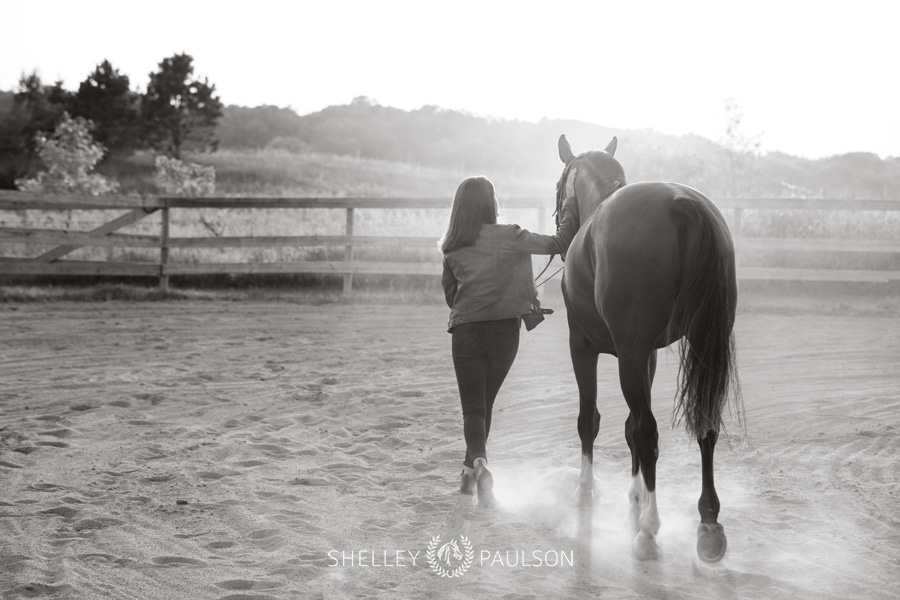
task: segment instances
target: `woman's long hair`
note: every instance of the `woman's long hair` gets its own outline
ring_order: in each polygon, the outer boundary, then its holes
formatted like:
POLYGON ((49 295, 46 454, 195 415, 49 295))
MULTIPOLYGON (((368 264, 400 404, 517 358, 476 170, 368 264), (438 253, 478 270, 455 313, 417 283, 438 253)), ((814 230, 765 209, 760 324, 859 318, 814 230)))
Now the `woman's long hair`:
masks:
POLYGON ((448 228, 439 242, 440 250, 445 255, 457 249, 474 244, 483 224, 496 224, 498 209, 493 185, 490 180, 482 176, 466 178, 458 187, 452 207, 448 228))

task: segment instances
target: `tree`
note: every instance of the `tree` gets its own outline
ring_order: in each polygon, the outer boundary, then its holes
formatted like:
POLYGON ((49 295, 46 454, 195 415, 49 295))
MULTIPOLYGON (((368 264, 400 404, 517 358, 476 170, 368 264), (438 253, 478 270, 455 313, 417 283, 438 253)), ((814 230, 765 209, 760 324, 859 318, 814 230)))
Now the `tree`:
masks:
POLYGON ((62 88, 61 81, 51 86, 45 86, 36 72, 27 75, 23 74, 20 79, 18 89, 12 96, 11 109, 0 118, 0 188, 15 189, 15 180, 36 171, 39 163, 37 138, 51 133, 71 101, 71 94, 62 88))
POLYGON ((28 138, 33 140, 35 135, 42 132, 48 133, 52 131, 62 115, 70 106, 72 95, 62 87, 62 82, 58 81, 52 86, 45 86, 35 71, 28 75, 22 75, 19 82, 19 89, 13 96, 14 110, 21 110, 26 119, 27 125, 25 133, 28 138))
POLYGON ((301 117, 292 109, 273 106, 259 106, 251 108, 229 105, 224 108, 222 117, 218 122, 215 133, 217 139, 222 147, 243 148, 263 148, 275 139, 296 137, 302 122, 301 117))
POLYGON ((131 90, 128 76, 120 73, 105 59, 80 85, 72 100, 72 114, 89 120, 94 123, 93 133, 96 140, 107 148, 110 153, 128 152, 136 146, 138 133, 138 95, 131 90))
POLYGON ((752 167, 751 163, 753 158, 757 156, 760 148, 760 134, 746 134, 742 127, 743 111, 739 103, 733 98, 727 98, 722 101, 725 112, 725 134, 722 143, 727 155, 728 173, 731 197, 738 197, 740 190, 749 187, 748 175, 752 167))
POLYGON ((22 191, 53 193, 82 193, 92 195, 111 193, 118 189, 118 184, 100 175, 91 172, 103 156, 105 149, 92 138, 90 133, 91 123, 80 117, 73 118, 64 112, 52 135, 48 138, 41 136, 36 141, 41 159, 48 166, 48 170, 38 173, 36 178, 16 181, 22 191))
POLYGON ((141 104, 141 115, 147 141, 154 147, 176 158, 180 158, 183 147, 207 148, 214 147, 214 128, 223 108, 222 101, 214 95, 215 86, 209 84, 207 79, 193 78, 193 58, 186 54, 177 54, 159 63, 159 71, 150 74, 150 81, 141 104))

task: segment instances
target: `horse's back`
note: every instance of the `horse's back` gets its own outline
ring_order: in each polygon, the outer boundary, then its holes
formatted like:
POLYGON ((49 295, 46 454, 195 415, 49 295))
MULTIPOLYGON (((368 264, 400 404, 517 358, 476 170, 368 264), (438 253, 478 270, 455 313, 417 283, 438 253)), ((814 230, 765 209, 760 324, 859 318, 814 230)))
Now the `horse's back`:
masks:
POLYGON ((718 210, 707 197, 692 188, 680 184, 657 182, 642 182, 625 186, 604 200, 574 241, 567 256, 566 283, 567 308, 578 311, 576 318, 589 337, 612 341, 617 348, 639 342, 636 337, 643 336, 658 348, 674 341, 666 336, 670 310, 677 294, 686 244, 690 243, 690 233, 699 213, 708 212, 728 230, 718 210))

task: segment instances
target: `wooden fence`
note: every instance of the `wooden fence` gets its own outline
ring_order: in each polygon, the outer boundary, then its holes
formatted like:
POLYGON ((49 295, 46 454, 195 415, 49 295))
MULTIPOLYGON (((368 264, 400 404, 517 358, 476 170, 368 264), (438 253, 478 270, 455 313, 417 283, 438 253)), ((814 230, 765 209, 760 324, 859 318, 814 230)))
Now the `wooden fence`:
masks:
MULTIPOLYGON (((354 247, 435 247, 435 237, 354 235, 355 209, 449 209, 448 199, 422 198, 219 198, 42 196, 17 192, 0 192, 0 211, 22 211, 121 210, 126 212, 104 225, 85 231, 0 226, 0 275, 85 275, 158 277, 162 289, 167 289, 170 275, 303 273, 343 275, 345 292, 351 291, 353 274, 438 275, 441 270, 438 253, 434 262, 377 262, 354 259, 354 247), (201 209, 340 209, 346 212, 344 235, 267 236, 259 237, 171 237, 170 230, 172 210, 201 209), (226 263, 170 261, 170 249, 184 248, 304 247, 343 247, 343 260, 226 263), (124 262, 69 260, 63 258, 78 248, 89 246, 159 249, 159 259, 153 262, 124 262), (156 212, 162 213, 159 235, 116 233, 156 212), (53 248, 36 256, 24 258, 5 255, 10 244, 53 248)), ((731 224, 738 252, 738 277, 742 280, 786 280, 870 282, 900 281, 900 271, 745 267, 740 265, 742 255, 750 251, 878 253, 900 254, 900 240, 773 238, 743 237, 741 224, 746 210, 806 210, 900 212, 900 201, 882 200, 780 199, 717 200, 717 205, 733 214, 731 224)), ((538 211, 538 231, 547 231, 551 208, 548 199, 518 198, 502 200, 505 209, 533 209, 538 211)))

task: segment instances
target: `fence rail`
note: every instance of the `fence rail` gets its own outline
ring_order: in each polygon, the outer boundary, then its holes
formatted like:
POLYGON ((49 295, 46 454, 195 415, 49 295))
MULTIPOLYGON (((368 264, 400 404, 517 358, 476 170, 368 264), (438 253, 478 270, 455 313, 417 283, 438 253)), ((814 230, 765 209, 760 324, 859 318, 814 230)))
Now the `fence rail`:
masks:
MULTIPOLYGON (((0 191, 0 212, 96 210, 127 210, 112 221, 88 231, 0 226, 0 275, 97 275, 159 277, 161 288, 167 289, 169 275, 302 273, 343 275, 345 292, 351 291, 353 274, 440 275, 440 262, 379 262, 354 259, 354 248, 434 247, 435 238, 416 236, 355 236, 356 209, 449 209, 449 200, 433 198, 206 198, 111 196, 50 196, 0 191), (340 209, 346 212, 344 235, 177 237, 170 236, 171 212, 180 209, 340 209), (344 247, 343 260, 238 263, 192 262, 171 262, 169 255, 172 249, 203 248, 277 248, 304 247, 344 247), (159 249, 158 262, 118 262, 63 259, 78 247, 105 247, 159 249), (158 212, 161 216, 159 236, 118 232, 122 229, 158 212), (9 245, 52 246, 51 250, 30 258, 4 256, 4 248, 9 245)), ((900 212, 900 201, 884 200, 790 199, 717 199, 719 207, 733 212, 731 225, 738 253, 738 277, 742 280, 770 280, 883 282, 900 280, 900 271, 882 270, 741 267, 741 257, 749 251, 879 253, 900 254, 900 240, 773 238, 743 237, 742 224, 745 210, 803 210, 900 212)), ((546 231, 551 209, 547 198, 512 198, 501 201, 507 209, 533 209, 538 211, 539 231, 546 231)))

